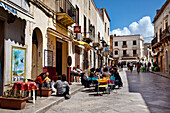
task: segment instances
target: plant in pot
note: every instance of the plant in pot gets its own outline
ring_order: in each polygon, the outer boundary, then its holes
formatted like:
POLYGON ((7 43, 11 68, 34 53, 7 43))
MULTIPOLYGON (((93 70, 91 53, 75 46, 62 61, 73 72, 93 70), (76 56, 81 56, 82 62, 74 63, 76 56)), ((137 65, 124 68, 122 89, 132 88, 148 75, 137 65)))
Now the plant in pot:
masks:
POLYGON ((42 96, 47 97, 51 96, 52 91, 52 87, 51 89, 48 85, 48 87, 42 87, 41 89, 37 90, 37 96, 42 96))
POLYGON ((17 91, 15 94, 13 89, 10 90, 8 90, 5 92, 4 93, 2 97, 0 97, 0 107, 3 108, 12 109, 16 109, 20 110, 24 108, 26 104, 26 100, 29 98, 27 97, 22 96, 21 91, 17 91))

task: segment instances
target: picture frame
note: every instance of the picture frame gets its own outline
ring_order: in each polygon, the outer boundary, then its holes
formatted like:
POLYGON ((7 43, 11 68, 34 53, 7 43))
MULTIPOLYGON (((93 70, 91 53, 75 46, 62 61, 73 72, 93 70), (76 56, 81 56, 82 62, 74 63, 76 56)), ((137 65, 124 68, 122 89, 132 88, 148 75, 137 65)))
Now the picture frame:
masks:
POLYGON ((25 79, 26 75, 26 48, 16 47, 12 47, 11 58, 11 83, 20 82, 18 81, 23 81, 25 79))

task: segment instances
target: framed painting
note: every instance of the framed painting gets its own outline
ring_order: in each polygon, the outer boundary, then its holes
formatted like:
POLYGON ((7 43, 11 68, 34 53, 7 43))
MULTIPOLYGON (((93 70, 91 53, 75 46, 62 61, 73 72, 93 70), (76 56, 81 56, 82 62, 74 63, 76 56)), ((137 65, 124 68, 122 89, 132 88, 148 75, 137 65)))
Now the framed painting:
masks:
POLYGON ((11 64, 11 83, 14 83, 19 81, 23 81, 24 77, 25 79, 26 73, 26 49, 24 48, 16 47, 12 47, 11 64))

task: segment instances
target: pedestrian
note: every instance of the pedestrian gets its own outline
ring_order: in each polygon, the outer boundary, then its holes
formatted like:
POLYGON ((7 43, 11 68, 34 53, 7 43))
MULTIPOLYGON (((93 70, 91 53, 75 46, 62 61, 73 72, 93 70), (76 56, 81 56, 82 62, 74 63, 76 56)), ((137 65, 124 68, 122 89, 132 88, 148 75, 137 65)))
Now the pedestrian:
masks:
POLYGON ((60 96, 64 96, 66 100, 67 99, 68 99, 72 96, 69 95, 69 91, 70 87, 69 84, 66 80, 66 76, 64 73, 62 76, 62 80, 60 77, 54 85, 54 88, 58 89, 57 90, 57 95, 60 96))
POLYGON ((151 65, 151 64, 152 63, 148 62, 148 69, 147 69, 149 72, 151 65))
POLYGON ((133 63, 132 62, 129 64, 131 72, 133 71, 133 63))
POLYGON ((77 65, 77 69, 76 69, 78 76, 78 82, 80 82, 80 76, 82 81, 82 69, 80 69, 80 65, 77 65))
POLYGON ((119 61, 118 65, 119 69, 119 72, 121 72, 121 63, 119 61))

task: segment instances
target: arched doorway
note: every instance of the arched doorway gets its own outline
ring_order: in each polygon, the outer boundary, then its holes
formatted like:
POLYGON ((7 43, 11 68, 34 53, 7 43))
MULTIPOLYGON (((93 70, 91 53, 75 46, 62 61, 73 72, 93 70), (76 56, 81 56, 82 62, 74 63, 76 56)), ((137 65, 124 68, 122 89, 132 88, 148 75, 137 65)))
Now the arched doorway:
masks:
POLYGON ((43 41, 42 34, 39 28, 35 28, 32 35, 32 71, 31 75, 32 74, 31 78, 34 79, 41 73, 43 72, 43 62, 42 58, 43 52, 43 41))
POLYGON ((166 51, 165 56, 165 71, 168 72, 168 51, 166 51))

